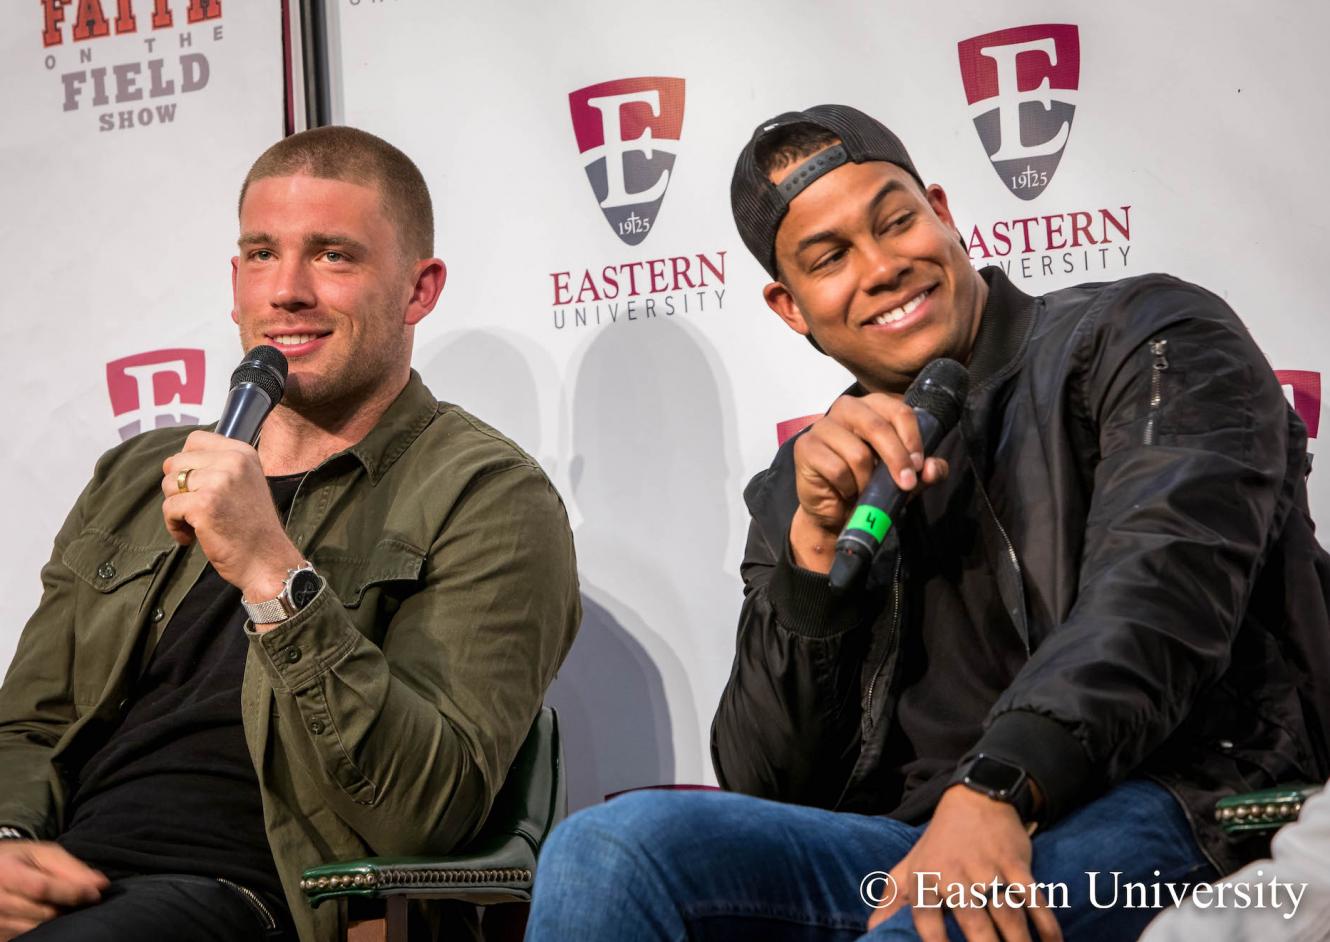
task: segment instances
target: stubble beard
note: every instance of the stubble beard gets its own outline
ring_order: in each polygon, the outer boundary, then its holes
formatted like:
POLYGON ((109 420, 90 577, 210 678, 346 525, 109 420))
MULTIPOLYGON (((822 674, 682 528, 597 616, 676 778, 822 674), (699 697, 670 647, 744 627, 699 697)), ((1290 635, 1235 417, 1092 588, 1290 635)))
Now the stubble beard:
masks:
POLYGON ((406 341, 404 336, 383 338, 373 357, 365 350, 354 351, 330 373, 312 376, 291 375, 282 405, 309 421, 324 427, 340 425, 372 401, 382 398, 385 384, 395 384, 400 365, 405 357, 406 341))

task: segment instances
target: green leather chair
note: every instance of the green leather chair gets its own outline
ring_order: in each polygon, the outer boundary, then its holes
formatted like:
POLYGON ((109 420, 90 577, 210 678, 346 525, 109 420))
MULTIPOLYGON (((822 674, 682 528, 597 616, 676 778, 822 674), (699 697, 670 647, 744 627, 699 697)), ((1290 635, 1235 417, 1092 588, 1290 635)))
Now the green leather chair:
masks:
POLYGON ((482 906, 530 901, 537 857, 548 834, 567 814, 566 788, 556 710, 543 706, 516 757, 478 837, 456 853, 437 857, 377 857, 324 864, 305 870, 300 886, 314 907, 331 900, 381 899, 386 902, 386 942, 406 942, 408 905, 411 899, 445 900, 482 906))

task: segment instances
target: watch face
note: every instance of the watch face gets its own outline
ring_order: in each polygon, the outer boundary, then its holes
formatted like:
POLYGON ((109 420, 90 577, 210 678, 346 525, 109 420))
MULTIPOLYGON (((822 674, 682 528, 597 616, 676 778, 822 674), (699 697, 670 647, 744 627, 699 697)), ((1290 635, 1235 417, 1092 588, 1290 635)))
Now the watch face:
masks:
POLYGON ((1025 776, 1024 771, 1013 764, 987 756, 981 755, 974 760, 966 775, 966 781, 980 787, 991 794, 1006 796, 1011 794, 1021 783, 1025 776))
POLYGON ((297 572, 292 576, 289 589, 290 600, 297 610, 303 609, 316 597, 322 586, 322 578, 310 570, 302 570, 297 572))

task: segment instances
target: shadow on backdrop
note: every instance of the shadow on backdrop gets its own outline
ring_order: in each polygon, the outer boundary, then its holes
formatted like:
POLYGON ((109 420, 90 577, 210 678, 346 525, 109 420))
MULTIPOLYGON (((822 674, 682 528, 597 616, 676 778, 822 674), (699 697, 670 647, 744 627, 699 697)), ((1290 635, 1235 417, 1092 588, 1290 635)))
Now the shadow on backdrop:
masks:
POLYGON ((600 328, 578 364, 572 408, 573 456, 569 474, 581 520, 576 536, 588 615, 579 644, 597 644, 596 638, 628 636, 637 643, 611 656, 622 662, 644 659, 628 677, 589 676, 577 689, 579 697, 598 697, 611 690, 615 713, 583 701, 598 740, 614 746, 595 757, 599 794, 658 784, 703 782, 710 768, 707 731, 719 686, 698 685, 699 666, 713 648, 723 652, 722 683, 733 651, 733 620, 722 614, 737 608, 738 581, 722 571, 729 529, 726 490, 728 476, 719 386, 699 339, 681 324, 668 321, 600 328))
MULTIPOLYGON (((570 806, 574 809, 601 802, 605 794, 627 787, 673 781, 675 771, 669 713, 659 669, 635 637, 645 630, 631 611, 611 612, 586 588, 595 581, 596 571, 583 556, 582 527, 577 535, 583 618, 577 639, 545 699, 560 712, 570 806)), ((542 407, 559 383, 548 354, 525 338, 487 331, 463 331, 446 336, 431 346, 419 369, 428 386, 442 399, 455 402, 502 432, 539 460, 552 479, 556 469, 557 435, 543 434, 542 407)))
POLYGON ((550 476, 554 473, 551 456, 542 454, 542 446, 552 453, 555 443, 542 437, 541 385, 557 383, 554 367, 547 353, 524 338, 489 331, 467 330, 447 334, 429 344, 417 358, 417 369, 433 393, 440 399, 457 404, 507 436, 540 462, 550 476), (536 369, 542 374, 538 381, 536 369))

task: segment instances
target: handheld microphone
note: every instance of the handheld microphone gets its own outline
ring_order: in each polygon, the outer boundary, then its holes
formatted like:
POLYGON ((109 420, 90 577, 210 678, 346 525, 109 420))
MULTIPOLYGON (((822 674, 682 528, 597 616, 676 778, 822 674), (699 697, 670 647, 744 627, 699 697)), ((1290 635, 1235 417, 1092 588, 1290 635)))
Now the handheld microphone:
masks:
POLYGON ((253 446, 257 440, 261 425, 283 396, 288 368, 286 357, 273 346, 261 345, 250 350, 231 376, 231 385, 216 429, 217 433, 229 438, 244 441, 253 446))
MULTIPOLYGON (((901 491, 895 483, 885 462, 880 462, 874 471, 868 485, 861 494, 856 507, 836 543, 836 553, 829 575, 832 590, 841 591, 858 584, 883 542, 893 522, 915 491, 901 491)), ((906 391, 903 401, 914 409, 923 442, 923 451, 926 458, 960 419, 968 389, 969 377, 965 367, 955 360, 940 358, 926 365, 906 391)))

